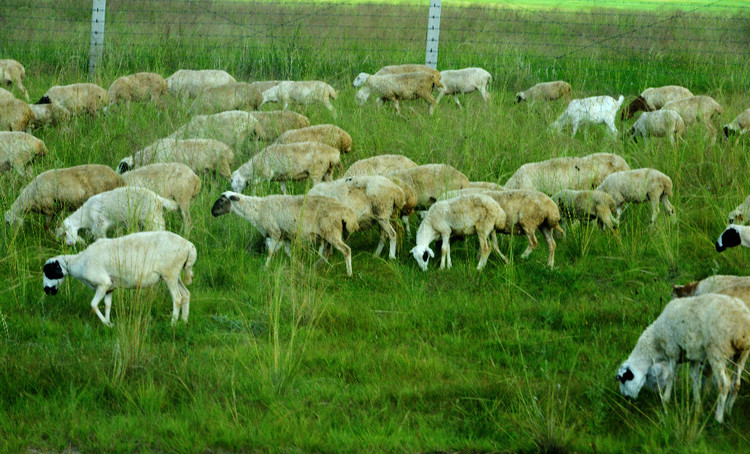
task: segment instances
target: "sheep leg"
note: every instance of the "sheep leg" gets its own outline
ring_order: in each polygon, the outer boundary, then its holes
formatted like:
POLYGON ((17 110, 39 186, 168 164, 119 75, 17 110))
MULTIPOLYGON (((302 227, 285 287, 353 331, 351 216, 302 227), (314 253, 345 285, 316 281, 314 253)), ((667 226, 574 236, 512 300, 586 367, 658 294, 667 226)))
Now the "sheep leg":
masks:
POLYGON ((531 232, 525 232, 524 233, 528 239, 529 243, 526 250, 519 256, 523 259, 527 258, 531 253, 538 245, 537 240, 535 236, 535 231, 531 232))
POLYGON ((171 324, 173 327, 176 323, 181 310, 182 300, 183 294, 178 283, 178 279, 165 279, 165 282, 172 298, 173 302, 173 311, 171 319, 171 324))
POLYGON ((649 194, 649 198, 651 206, 651 212, 652 214, 650 223, 653 224, 660 210, 659 209, 659 203, 660 197, 653 194, 649 194))
POLYGON ((410 229, 409 216, 407 215, 403 215, 402 218, 403 224, 404 222, 405 231, 407 235, 410 235, 410 229))
POLYGON ((110 316, 112 304, 112 298, 113 292, 111 289, 110 291, 106 293, 104 297, 105 309, 105 318, 107 322, 110 322, 110 316))
POLYGON ((492 247, 497 253, 501 258, 505 264, 509 263, 508 259, 500 250, 498 244, 497 235, 495 230, 494 229, 490 235, 491 237, 492 247))
POLYGON ((452 265, 450 258, 450 235, 443 233, 441 236, 442 243, 441 250, 441 258, 440 269, 445 269, 447 261, 447 268, 450 269, 452 265))
POLYGON ((95 294, 91 302, 91 308, 103 323, 108 327, 112 327, 112 323, 108 321, 100 311, 98 307, 99 303, 105 296, 108 289, 106 285, 101 285, 96 288, 95 294))
POLYGON ((742 353, 737 363, 735 372, 733 374, 730 387, 729 396, 726 405, 726 411, 728 415, 731 411, 733 405, 740 388, 742 371, 744 370, 745 364, 750 354, 750 349, 745 349, 742 353))
POLYGON ((268 267, 273 255, 280 245, 281 242, 282 241, 268 237, 266 238, 267 256, 267 260, 265 266, 268 267))
POLYGON ((575 137, 576 134, 579 127, 579 122, 575 120, 573 122, 573 129, 572 136, 570 137, 575 137))
POLYGON ((444 88, 439 88, 437 97, 435 100, 435 101, 437 105, 445 94, 446 89, 444 88))
POLYGON ((340 251, 344 256, 346 265, 347 275, 352 276, 351 251, 350 247, 340 238, 330 238, 332 239, 325 240, 329 245, 334 247, 340 251))
POLYGON ((485 87, 480 87, 479 90, 482 97, 485 103, 485 104, 491 101, 491 97, 489 93, 486 89, 485 87))
POLYGON ((398 99, 394 99, 393 101, 395 109, 396 109, 398 115, 401 115, 399 103, 398 99))
POLYGON ((669 401, 671 397, 671 392, 673 387, 675 376, 675 372, 677 364, 674 360, 670 360, 669 365, 671 374, 669 376, 662 395, 662 399, 665 403, 669 401))
POLYGON ((725 364, 717 364, 713 361, 709 362, 716 375, 716 379, 719 392, 719 396, 717 402, 715 415, 716 419, 719 423, 723 423, 723 416, 730 385, 728 377, 727 377, 725 364))
POLYGON ((331 111, 335 119, 336 115, 336 110, 333 106, 328 99, 324 99, 323 102, 324 106, 330 111, 331 111))
POLYGON ((672 220, 672 224, 676 222, 676 217, 674 208, 671 204, 668 199, 668 197, 666 194, 662 194, 660 198, 660 200, 665 209, 669 214, 672 220))
POLYGON ((547 244, 548 248, 548 260, 547 264, 550 268, 554 268, 554 256, 556 248, 556 243, 554 239, 552 230, 548 227, 543 227, 541 230, 543 234, 547 244))
POLYGON ((181 294, 182 298, 181 311, 181 318, 183 322, 187 323, 188 321, 190 300, 190 293, 181 280, 178 277, 178 284, 181 294))
POLYGON ((396 258, 397 235, 395 229, 391 225, 389 220, 380 219, 378 222, 381 228, 381 234, 380 241, 376 250, 375 256, 379 256, 382 251, 385 242, 385 238, 388 237, 390 241, 389 248, 389 259, 395 260, 396 258))
POLYGON ((611 137, 616 140, 618 135, 618 130, 614 124, 613 119, 607 119, 605 122, 611 137))
POLYGON ((283 195, 287 195, 287 190, 286 181, 282 180, 280 183, 281 188, 282 192, 283 195))
POLYGON ((180 214, 183 220, 183 224, 182 229, 185 235, 189 234, 191 227, 191 219, 188 207, 180 205, 179 208, 180 214))
POLYGON ((453 96, 456 104, 459 108, 463 108, 462 107, 460 103, 457 95, 455 94, 453 96))
POLYGON ((424 98, 430 105, 428 112, 430 116, 434 114, 435 107, 438 105, 437 104, 431 93, 428 93, 424 98))
POLYGON ((696 361, 691 363, 690 370, 690 375, 692 383, 693 393, 693 399, 697 409, 701 402, 702 378, 702 364, 696 361))
POLYGON ((480 247, 480 251, 481 255, 477 268, 477 270, 482 270, 486 264, 489 256, 492 251, 486 234, 484 234, 477 232, 480 247))

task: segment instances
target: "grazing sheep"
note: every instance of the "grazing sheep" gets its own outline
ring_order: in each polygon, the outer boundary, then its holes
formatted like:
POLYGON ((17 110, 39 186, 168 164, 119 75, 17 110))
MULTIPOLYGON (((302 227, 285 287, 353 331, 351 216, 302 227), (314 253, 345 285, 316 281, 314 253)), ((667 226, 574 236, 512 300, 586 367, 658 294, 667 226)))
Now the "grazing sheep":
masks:
POLYGON ((213 114, 227 111, 238 110, 254 110, 258 108, 263 101, 262 92, 257 87, 245 82, 233 82, 219 86, 207 88, 201 92, 190 107, 190 112, 194 114, 213 114))
POLYGON ((266 264, 268 266, 275 251, 283 245, 289 255, 291 240, 314 241, 320 239, 323 243, 319 253, 324 260, 330 256, 332 246, 344 255, 348 277, 352 275, 351 249, 343 240, 344 235, 358 230, 357 216, 353 211, 339 202, 329 197, 272 195, 263 198, 246 196, 235 192, 227 191, 215 202, 211 210, 212 215, 216 217, 233 212, 249 221, 265 239, 268 253, 266 264))
POLYGON ((561 190, 555 194, 552 198, 557 205, 563 218, 570 220, 579 220, 583 222, 596 221, 602 229, 609 228, 613 233, 617 231, 618 222, 613 213, 616 212, 616 205, 614 199, 608 194, 604 192, 595 190, 561 190))
POLYGON ((251 111, 250 114, 259 122, 258 135, 258 140, 269 141, 276 140, 283 133, 290 130, 305 128, 310 126, 310 120, 304 115, 291 111, 277 110, 275 111, 251 111))
POLYGON ((517 104, 523 101, 553 101, 563 97, 570 102, 572 98, 572 88, 567 82, 561 81, 549 82, 539 83, 524 91, 517 93, 515 101, 517 104))
POLYGON ((750 303, 750 276, 718 275, 712 275, 700 281, 696 281, 683 285, 673 285, 672 297, 677 298, 702 295, 708 293, 719 293, 740 298, 747 303, 750 303))
POLYGON ((342 153, 349 153, 352 148, 352 138, 348 133, 339 127, 331 124, 320 124, 287 131, 280 135, 275 143, 280 144, 299 142, 308 142, 310 141, 323 143, 338 149, 342 153))
POLYGON ((34 113, 27 103, 23 101, 14 98, 8 101, 0 102, 0 131, 24 131, 33 123, 34 117, 34 113))
POLYGON ((108 90, 109 103, 112 104, 123 102, 137 102, 150 101, 159 102, 163 96, 167 93, 168 86, 167 82, 161 75, 151 72, 142 72, 134 74, 120 77, 111 84, 108 90))
POLYGON ((392 101, 396 110, 400 116, 399 100, 414 100, 418 98, 424 99, 429 105, 429 114, 432 115, 437 104, 432 95, 433 87, 444 88, 439 78, 429 73, 419 71, 404 74, 382 75, 376 75, 368 76, 355 98, 360 106, 364 104, 370 95, 374 95, 378 106, 381 107, 385 101, 392 101))
POLYGON ((663 109, 650 112, 644 112, 636 121, 628 133, 630 138, 636 142, 638 137, 646 138, 649 137, 662 137, 667 136, 671 144, 675 146, 676 140, 685 132, 685 125, 679 113, 671 110, 663 109))
POLYGON ((750 247, 750 226, 731 224, 720 235, 715 245, 717 252, 722 252, 727 249, 740 245, 746 247, 750 247))
POLYGON ((436 201, 441 194, 450 190, 467 188, 470 183, 467 177, 462 173, 450 165, 442 164, 429 164, 417 166, 412 168, 395 171, 386 176, 392 179, 399 179, 409 184, 418 196, 417 207, 426 209, 436 201))
POLYGON ((31 169, 27 166, 36 156, 45 156, 48 151, 43 141, 29 134, 22 132, 0 132, 0 173, 13 169, 20 175, 31 174, 31 169))
POLYGON ((29 106, 33 113, 32 127, 39 127, 45 125, 52 125, 65 124, 70 120, 71 114, 68 109, 57 103, 48 103, 46 104, 30 104, 29 106))
POLYGON ((41 173, 25 187, 5 215, 5 222, 11 225, 21 226, 23 222, 23 215, 28 212, 36 212, 46 215, 45 225, 47 229, 53 216, 64 209, 69 210, 76 210, 89 198, 93 195, 125 185, 125 181, 120 176, 107 166, 96 164, 88 164, 68 168, 54 169, 41 173))
POLYGON ((580 190, 596 188, 610 173, 631 169, 626 161, 620 156, 609 153, 595 153, 582 157, 569 157, 555 158, 538 162, 524 164, 508 179, 504 186, 505 189, 532 189, 540 191, 550 196, 563 189, 576 189, 580 190))
POLYGON ((159 162, 177 162, 185 164, 197 173, 216 173, 229 180, 231 179, 231 166, 234 160, 234 153, 230 147, 219 141, 210 139, 189 139, 181 140, 168 138, 159 140, 129 157, 123 158, 118 165, 117 172, 122 174, 136 167, 159 162))
POLYGON ((673 85, 659 87, 646 89, 621 112, 621 119, 624 120, 631 118, 636 112, 641 111, 647 112, 656 111, 662 108, 666 103, 693 96, 693 94, 685 87, 673 85))
POLYGON ((167 199, 174 201, 178 205, 183 221, 183 227, 187 233, 190 229, 191 221, 189 209, 191 200, 196 198, 201 188, 201 180, 190 167, 184 164, 175 162, 156 163, 143 166, 123 174, 123 178, 128 186, 137 186, 146 188, 167 199))
MULTIPOLYGON (((496 246, 495 230, 504 230, 507 224, 506 215, 501 207, 490 197, 480 194, 473 194, 453 198, 435 203, 428 210, 418 229, 416 237, 416 246, 411 249, 411 253, 423 271, 427 270, 429 259, 435 255, 429 246, 432 241, 442 239, 440 269, 451 268, 452 264, 450 256, 450 237, 468 235, 476 233, 480 243, 480 257, 477 270, 483 269, 491 252, 490 238, 496 246)), ((498 253, 505 259, 498 249, 498 253)))
POLYGON ((168 138, 179 139, 213 139, 221 142, 238 151, 242 150, 246 141, 259 135, 259 122, 247 112, 241 111, 228 111, 210 115, 196 115, 187 123, 168 136, 168 138))
POLYGON ((669 102, 662 106, 662 110, 673 110, 680 114, 684 122, 686 129, 696 122, 700 122, 707 128, 711 138, 711 145, 715 145, 717 131, 713 123, 712 118, 723 113, 723 108, 712 98, 708 96, 694 96, 669 102))
POLYGON ((172 326, 180 314, 183 322, 187 323, 189 312, 190 294, 185 285, 189 285, 193 278, 193 267, 197 258, 196 248, 192 243, 176 234, 165 231, 157 232, 140 232, 113 239, 100 239, 78 254, 57 256, 47 260, 43 268, 44 274, 43 282, 45 293, 54 296, 65 276, 72 276, 96 291, 90 306, 104 324, 111 327, 110 316, 114 288, 140 288, 153 286, 163 279, 173 299, 172 326), (98 305, 103 298, 105 305, 105 316, 100 311, 98 305), (185 274, 184 284, 180 276, 183 270, 185 274))
POLYGON ((168 92, 179 98, 195 98, 205 89, 237 82, 234 78, 226 72, 222 70, 192 70, 182 69, 177 71, 166 79, 168 87, 168 92))
POLYGON ((715 415, 717 421, 722 423, 725 410, 729 415, 740 386, 740 378, 750 351, 750 311, 741 300, 725 295, 711 294, 675 299, 668 303, 658 318, 642 333, 628 359, 620 365, 616 376, 622 394, 636 399, 646 381, 656 381, 659 385, 664 384, 662 400, 669 401, 677 367, 680 362, 689 362, 695 403, 700 404, 703 365, 707 363, 716 379, 719 393, 715 415), (727 368, 727 361, 736 361, 737 367, 730 380, 727 368))
POLYGON ((750 196, 749 196, 731 212, 728 215, 727 225, 736 224, 745 225, 747 219, 750 219, 750 201, 750 196))
MULTIPOLYGON (((420 64, 403 64, 401 65, 391 65, 383 67, 377 71, 374 75, 383 75, 404 74, 414 72, 425 72, 431 74, 439 80, 443 76, 440 72, 433 68, 420 64)), ((353 87, 359 87, 363 85, 370 74, 362 72, 353 80, 353 87)))
POLYGON ((631 203, 638 203, 650 201, 652 214, 650 223, 654 222, 659 211, 659 203, 660 201, 672 219, 672 222, 676 222, 675 211, 668 198, 672 195, 672 181, 668 176, 657 170, 649 168, 638 169, 616 172, 611 174, 598 186, 597 190, 606 192, 615 200, 617 214, 616 218, 619 223, 624 204, 631 203))
POLYGON ((283 110, 287 110, 290 103, 305 105, 317 103, 321 103, 336 116, 336 111, 329 99, 337 99, 337 94, 336 90, 325 82, 312 80, 314 81, 284 81, 262 93, 263 100, 259 107, 269 102, 277 102, 283 104, 283 110))
POLYGON ((52 86, 36 104, 58 104, 69 110, 71 114, 78 114, 84 112, 94 115, 100 109, 108 105, 109 99, 107 91, 97 85, 89 83, 79 83, 63 86, 52 86))
POLYGON ((15 96, 9 91, 1 87, 0 88, 0 103, 8 101, 15 99, 15 96))
POLYGON ((735 144, 739 142, 740 137, 750 132, 750 107, 737 116, 733 121, 723 126, 722 130, 726 139, 728 139, 730 134, 737 134, 738 136, 735 142, 735 144))
POLYGON ((250 85, 256 90, 262 94, 265 91, 269 89, 274 87, 285 80, 268 80, 266 81, 259 81, 251 82, 250 85))
POLYGON ((344 178, 356 176, 373 175, 379 175, 384 176, 394 171, 412 168, 418 166, 415 162, 405 156, 392 154, 384 154, 360 160, 353 163, 344 174, 344 178))
POLYGON ((489 72, 481 68, 466 68, 457 70, 447 70, 441 71, 441 77, 440 82, 444 85, 444 90, 440 90, 436 99, 436 104, 440 102, 441 98, 445 95, 453 95, 456 104, 461 107, 457 94, 475 92, 476 91, 480 92, 485 103, 489 102, 490 98, 490 94, 487 90, 488 85, 492 82, 492 77, 489 72))
POLYGON ((406 203, 406 197, 402 189, 390 180, 382 176, 370 175, 372 176, 355 176, 317 184, 308 191, 308 195, 314 195, 331 197, 337 200, 354 211, 357 216, 359 227, 363 228, 374 220, 381 227, 381 238, 374 255, 379 256, 385 244, 386 237, 390 240, 389 259, 396 260, 397 233, 391 224, 391 219, 397 216, 401 211, 406 203))
POLYGON ((331 181, 333 168, 340 165, 340 150, 318 142, 300 142, 287 144, 274 144, 266 147, 237 169, 231 176, 231 187, 236 192, 241 192, 250 181, 254 186, 263 181, 280 181, 282 192, 286 194, 286 182, 310 179, 314 185, 324 180, 331 181))
POLYGON ((409 218, 416 210, 418 203, 418 194, 412 185, 411 181, 404 180, 404 179, 392 176, 389 174, 385 176, 398 186, 404 192, 405 198, 405 203, 401 211, 401 217, 407 234, 411 233, 410 229, 409 218))
POLYGON ((140 187, 125 186, 97 194, 91 197, 77 210, 66 218, 56 232, 58 238, 64 237, 66 244, 71 245, 85 242, 78 234, 80 229, 89 229, 95 239, 106 238, 108 229, 117 224, 125 224, 131 227, 137 227, 142 223, 145 230, 165 230, 165 224, 163 216, 163 209, 175 210, 179 207, 175 202, 161 197, 148 189, 140 187))
POLYGON ((7 87, 11 87, 12 85, 16 85, 24 95, 27 102, 29 101, 28 93, 25 87, 23 86, 22 81, 25 77, 25 69, 22 64, 15 60, 9 59, 0 59, 0 85, 7 87))
POLYGON ((621 94, 617 100, 609 96, 598 96, 572 100, 566 109, 550 126, 559 132, 568 125, 572 125, 573 131, 572 136, 575 136, 580 125, 585 124, 599 124, 603 123, 607 126, 609 134, 614 138, 617 138, 618 131, 615 125, 615 118, 618 110, 622 104, 624 98, 621 94))

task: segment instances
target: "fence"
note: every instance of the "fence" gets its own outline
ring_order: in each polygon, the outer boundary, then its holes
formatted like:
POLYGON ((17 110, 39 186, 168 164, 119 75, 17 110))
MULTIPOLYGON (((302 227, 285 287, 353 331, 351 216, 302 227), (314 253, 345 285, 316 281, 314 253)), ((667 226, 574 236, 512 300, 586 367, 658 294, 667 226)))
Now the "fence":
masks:
MULTIPOLYGON (((444 1, 441 9, 438 69, 481 66, 494 74, 496 83, 512 86, 559 78, 575 79, 579 86, 595 89, 679 83, 701 90, 747 90, 749 82, 750 7, 734 6, 726 9, 720 0, 703 4, 688 1, 684 3, 670 2, 671 11, 639 11, 623 9, 569 10, 534 10, 500 3, 489 6, 463 6, 444 1)), ((243 79, 322 77, 347 80, 360 71, 372 71, 385 64, 425 61, 430 2, 419 5, 372 4, 339 2, 269 2, 230 0, 108 0, 101 72, 112 74, 151 70, 167 74, 180 67, 224 68, 243 79)), ((89 60, 92 12, 92 0, 70 0, 63 2, 44 0, 6 0, 0 11, 0 25, 5 36, 0 42, 0 53, 34 65, 51 65, 57 72, 86 72, 89 60)), ((659 2, 640 2, 651 8, 659 2)))

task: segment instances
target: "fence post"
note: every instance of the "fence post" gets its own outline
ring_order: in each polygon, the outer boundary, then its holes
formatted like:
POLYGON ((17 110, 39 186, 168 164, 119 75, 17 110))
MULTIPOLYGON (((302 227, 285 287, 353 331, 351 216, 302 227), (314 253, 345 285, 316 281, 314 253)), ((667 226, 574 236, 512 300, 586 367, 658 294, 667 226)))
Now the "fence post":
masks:
POLYGON ((427 35, 426 56, 425 65, 434 69, 436 69, 437 63, 439 38, 441 6, 441 0, 431 0, 430 5, 428 26, 427 35))
POLYGON ((92 15, 90 48, 89 71, 89 78, 93 77, 97 68, 100 65, 103 51, 104 30, 105 24, 106 0, 93 0, 92 15))

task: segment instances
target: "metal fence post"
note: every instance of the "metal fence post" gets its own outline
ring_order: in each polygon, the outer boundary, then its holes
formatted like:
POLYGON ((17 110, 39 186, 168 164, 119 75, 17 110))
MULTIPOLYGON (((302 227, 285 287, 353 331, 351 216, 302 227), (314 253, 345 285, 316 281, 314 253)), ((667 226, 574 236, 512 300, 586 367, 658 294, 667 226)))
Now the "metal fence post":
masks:
POLYGON ((425 65, 432 68, 436 69, 437 63, 439 38, 441 6, 441 0, 431 0, 430 5, 428 26, 427 35, 426 56, 425 65))
POLYGON ((103 47, 105 20, 106 4, 106 0, 93 0, 91 31, 90 49, 89 70, 89 77, 92 78, 101 62, 103 47))

